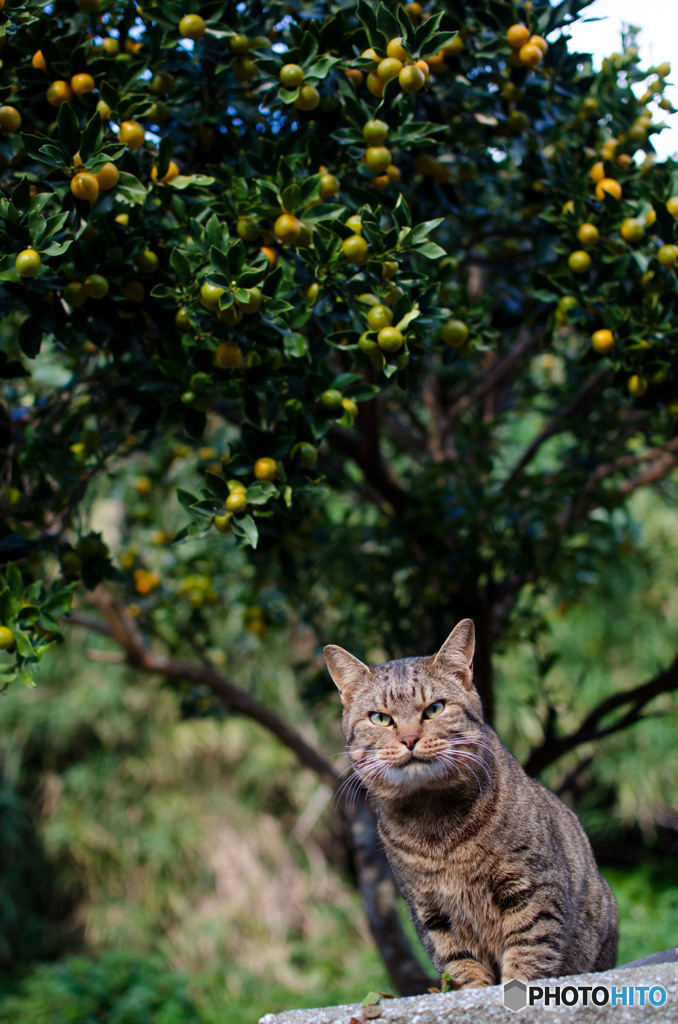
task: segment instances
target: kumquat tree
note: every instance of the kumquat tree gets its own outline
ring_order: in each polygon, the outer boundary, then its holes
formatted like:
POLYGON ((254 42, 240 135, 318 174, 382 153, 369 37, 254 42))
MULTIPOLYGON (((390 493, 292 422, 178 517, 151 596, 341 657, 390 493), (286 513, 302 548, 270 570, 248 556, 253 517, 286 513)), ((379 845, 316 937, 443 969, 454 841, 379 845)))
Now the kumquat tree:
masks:
MULTIPOLYGON (((667 632, 631 674, 591 688, 563 684, 550 640, 602 585, 616 611, 579 653, 581 671, 623 649, 632 664, 635 606, 623 596, 634 573, 654 574, 657 565, 643 546, 644 515, 675 514, 678 442, 678 166, 656 157, 653 144, 672 105, 663 95, 671 65, 647 66, 630 32, 598 71, 569 45, 568 26, 587 8, 586 0, 424 0, 297 0, 227 3, 220 0, 3 0, 0 4, 0 445, 0 684, 8 704, 22 684, 41 687, 61 644, 86 631, 107 636, 110 656, 168 681, 186 716, 244 714, 270 732, 331 789, 340 789, 338 703, 319 651, 330 641, 381 659, 434 651, 460 617, 473 617, 478 635, 475 676, 487 717, 519 736, 518 706, 530 708, 521 754, 528 770, 576 789, 595 752, 642 733, 647 716, 676 715, 678 653, 665 638, 678 618, 675 601, 654 610, 667 632), (295 714, 279 694, 271 651, 284 655, 301 626, 312 636, 307 659, 296 664, 295 714), (507 663, 526 643, 539 653, 533 683, 513 686, 507 663)), ((431 983, 409 950, 366 796, 340 797, 341 839, 364 897, 370 926, 395 985, 407 994, 431 983)), ((612 771, 603 802, 617 799, 612 771)))

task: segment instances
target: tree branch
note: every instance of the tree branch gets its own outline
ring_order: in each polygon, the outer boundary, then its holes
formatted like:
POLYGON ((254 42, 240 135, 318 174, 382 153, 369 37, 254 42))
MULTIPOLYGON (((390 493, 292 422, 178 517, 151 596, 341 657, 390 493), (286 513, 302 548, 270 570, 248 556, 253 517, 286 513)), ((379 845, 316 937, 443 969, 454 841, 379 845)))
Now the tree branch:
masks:
POLYGON ((642 463, 649 462, 650 466, 634 478, 625 482, 620 491, 626 495, 640 486, 651 483, 667 475, 678 463, 678 456, 674 456, 673 452, 678 452, 678 436, 662 446, 651 448, 643 452, 624 456, 615 461, 599 466, 589 478, 585 485, 585 491, 592 491, 600 481, 626 469, 630 469, 642 463))
POLYGON ((524 469, 534 457, 541 446, 552 437, 567 428, 567 424, 575 412, 594 394, 600 390, 605 381, 611 374, 607 371, 603 371, 591 377, 570 402, 557 411, 544 429, 527 448, 502 486, 502 490, 508 490, 524 469))
MULTIPOLYGON (((367 438, 375 433, 372 425, 359 435, 340 426, 334 424, 330 429, 327 436, 331 443, 352 460, 362 469, 369 485, 398 512, 404 509, 409 499, 408 494, 391 475, 382 457, 378 444, 367 438)), ((364 407, 375 403, 363 403, 364 407)), ((363 411, 361 407, 359 418, 363 411)))
POLYGON ((302 764, 311 769, 332 786, 336 785, 337 774, 331 764, 304 739, 302 735, 275 712, 238 687, 211 666, 154 653, 146 648, 135 621, 122 601, 99 587, 88 596, 104 617, 107 626, 73 612, 70 621, 112 637, 124 651, 126 663, 144 672, 161 674, 171 678, 188 680, 197 685, 207 686, 228 708, 252 719, 265 727, 297 755, 302 764))
POLYGON ((622 730, 640 721, 645 717, 642 713, 643 708, 656 696, 678 690, 678 655, 671 665, 647 682, 633 689, 614 694, 600 702, 586 717, 576 730, 565 736, 546 738, 540 745, 533 749, 524 765, 526 772, 534 777, 565 754, 583 744, 599 740, 622 730), (604 719, 613 712, 623 708, 628 706, 625 712, 608 726, 599 727, 604 719))
POLYGON ((136 622, 120 599, 99 588, 89 595, 105 622, 75 611, 65 620, 114 639, 122 649, 123 661, 139 670, 187 680, 206 686, 230 709, 243 714, 266 728, 296 754, 301 763, 315 772, 337 792, 342 814, 347 826, 349 852, 364 901, 369 927, 378 949, 383 958, 393 984, 404 996, 424 993, 436 981, 426 975, 416 959, 402 925, 398 911, 398 895, 389 866, 377 835, 375 815, 362 792, 353 803, 347 803, 340 791, 340 777, 331 764, 274 711, 259 702, 210 666, 156 654, 146 648, 136 622))
POLYGON ((543 334, 538 331, 529 331, 525 329, 521 331, 512 347, 504 357, 497 360, 492 366, 487 369, 477 384, 470 392, 459 395, 448 413, 448 419, 450 423, 462 412, 503 381, 517 362, 539 343, 543 334))

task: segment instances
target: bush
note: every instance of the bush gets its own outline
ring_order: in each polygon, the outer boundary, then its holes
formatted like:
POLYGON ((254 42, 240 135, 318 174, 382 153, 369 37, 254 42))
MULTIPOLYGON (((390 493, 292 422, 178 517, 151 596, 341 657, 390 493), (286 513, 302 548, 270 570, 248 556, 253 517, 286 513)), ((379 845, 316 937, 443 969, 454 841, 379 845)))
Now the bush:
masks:
POLYGON ((21 1020, 36 1024, 82 1024, 89 1021, 110 1024, 192 1024, 199 1024, 207 1020, 187 992, 187 979, 181 974, 169 971, 158 959, 139 959, 126 951, 111 951, 94 960, 83 957, 73 958, 62 964, 42 967, 21 983, 17 992, 0 1002, 0 1023, 9 1024, 21 1020))

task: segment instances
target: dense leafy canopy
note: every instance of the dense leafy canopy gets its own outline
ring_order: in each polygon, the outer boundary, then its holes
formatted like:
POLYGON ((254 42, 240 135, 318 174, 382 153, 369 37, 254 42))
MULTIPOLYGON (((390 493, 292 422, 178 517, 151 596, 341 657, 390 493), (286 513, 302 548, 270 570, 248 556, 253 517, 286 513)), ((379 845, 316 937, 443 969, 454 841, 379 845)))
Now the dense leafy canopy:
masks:
MULTIPOLYGON (((0 202, 0 373, 4 378, 0 554, 9 571, 0 599, 3 683, 19 675, 28 683, 39 656, 55 641, 74 586, 115 580, 144 622, 159 630, 172 617, 209 638, 210 605, 240 587, 251 632, 259 634, 289 606, 348 637, 359 620, 361 640, 396 652, 430 646, 463 614, 475 616, 487 652, 511 621, 521 595, 550 581, 574 597, 599 556, 625 539, 624 501, 635 487, 668 474, 676 447, 676 290, 678 180, 675 165, 652 160, 669 66, 645 69, 631 40, 595 74, 588 57, 568 52, 566 27, 586 4, 582 0, 413 3, 205 3, 13 0, 1 11, 2 195, 0 202), (82 509, 95 480, 109 474, 108 493, 124 500, 116 551, 88 526, 82 509), (242 545, 253 568, 231 586, 242 545)), ((478 671, 490 706, 488 665, 478 671)))

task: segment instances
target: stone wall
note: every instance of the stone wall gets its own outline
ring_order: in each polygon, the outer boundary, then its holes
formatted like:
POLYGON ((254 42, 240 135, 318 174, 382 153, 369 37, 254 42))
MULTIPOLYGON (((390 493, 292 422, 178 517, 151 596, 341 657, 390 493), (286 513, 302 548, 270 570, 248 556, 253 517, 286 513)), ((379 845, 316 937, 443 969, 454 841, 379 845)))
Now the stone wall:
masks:
MULTIPOLYGON (((642 1021, 651 1024, 678 1024, 678 950, 671 950, 604 972, 575 976, 536 983, 543 986, 566 986, 616 987, 616 999, 621 1000, 621 987, 634 986, 633 1005, 623 1005, 553 1006, 546 1010, 543 1005, 525 1007, 516 1012, 504 1006, 504 986, 396 999, 382 999, 376 1007, 356 1004, 318 1009, 288 1011, 278 1015, 268 1014, 260 1019, 259 1024, 368 1024, 372 1019, 379 1024, 500 1024, 565 1024, 576 1019, 584 1024, 629 1024, 642 1021), (659 998, 658 985, 666 990, 666 999, 663 1005, 656 1006, 649 1004, 649 990, 653 988, 653 999, 659 998), (639 1005, 642 997, 646 1005, 639 1005)), ((522 1002, 519 988, 515 994, 518 1002, 522 1002)))

